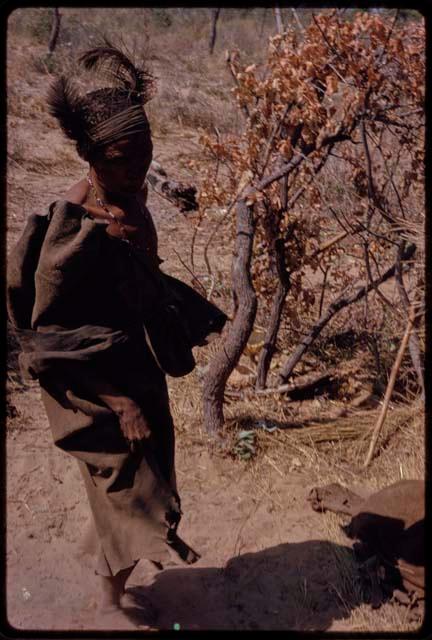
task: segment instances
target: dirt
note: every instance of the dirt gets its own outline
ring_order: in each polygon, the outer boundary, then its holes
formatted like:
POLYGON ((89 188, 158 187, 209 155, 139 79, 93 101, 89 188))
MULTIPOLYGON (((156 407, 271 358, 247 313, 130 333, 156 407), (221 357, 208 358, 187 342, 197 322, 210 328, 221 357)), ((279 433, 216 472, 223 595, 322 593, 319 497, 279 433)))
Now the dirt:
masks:
MULTIPOLYGON (((293 473, 290 478, 282 478, 274 471, 265 468, 270 494, 257 493, 252 472, 238 462, 211 454, 201 445, 184 447, 179 437, 177 449, 177 472, 184 513, 180 533, 203 557, 191 568, 167 568, 156 574, 144 560, 138 564, 129 581, 129 586, 145 586, 151 600, 159 611, 157 628, 170 629, 177 623, 183 628, 220 629, 337 629, 337 623, 348 614, 332 592, 331 585, 338 580, 335 558, 338 545, 328 541, 322 516, 313 512, 306 499, 311 485, 307 476, 293 473)), ((89 516, 86 496, 75 461, 52 445, 50 431, 41 405, 37 385, 13 394, 11 400, 19 414, 10 420, 7 453, 8 492, 7 543, 8 578, 7 583, 8 620, 16 629, 71 630, 95 628, 97 580, 92 571, 89 557, 80 555, 79 547, 89 516)))
MULTIPOLYGON (((209 452, 202 437, 183 437, 183 431, 177 437, 177 473, 184 514, 179 534, 203 555, 197 564, 189 568, 168 567, 157 573, 147 561, 139 562, 127 585, 147 595, 158 611, 156 628, 209 629, 235 629, 336 630, 344 627, 356 602, 349 604, 338 596, 341 553, 350 562, 351 548, 329 540, 326 518, 312 510, 306 498, 315 480, 306 472, 293 472, 287 476, 263 461, 254 466, 209 452)), ((7 605, 9 624, 20 630, 71 630, 104 628, 96 619, 97 583, 89 556, 81 555, 80 546, 90 515, 84 488, 75 461, 54 447, 36 383, 24 388, 14 375, 9 397, 11 410, 8 422, 7 458, 7 605)), ((166 204, 161 205, 153 193, 150 204, 160 232, 161 255, 172 272, 180 272, 182 267, 168 251, 175 232, 176 243, 186 242, 191 230, 190 222, 166 204)), ((58 184, 51 178, 49 189, 55 191, 58 184)), ((58 186, 63 187, 64 179, 59 179, 58 186)), ((21 218, 16 229, 25 221, 21 218)))
MULTIPOLYGON (((178 533, 203 556, 194 566, 185 568, 167 567, 158 573, 147 561, 140 561, 129 579, 128 587, 147 595, 159 613, 154 627, 164 630, 176 628, 184 629, 335 630, 363 628, 351 620, 355 609, 364 606, 362 599, 345 598, 339 587, 347 566, 352 568, 351 581, 356 580, 350 545, 332 541, 326 516, 313 512, 306 498, 316 480, 302 465, 287 475, 262 458, 251 464, 210 452, 200 431, 193 438, 198 400, 192 400, 191 414, 182 416, 183 422, 190 422, 189 431, 180 428, 177 439, 177 476, 184 514, 178 533)), ((89 556, 83 556, 80 547, 90 515, 85 492, 76 462, 54 446, 36 384, 23 385, 16 371, 16 353, 10 352, 7 440, 7 613, 9 624, 17 630, 64 631, 103 629, 104 625, 96 620, 97 584, 89 556)), ((70 160, 57 167, 53 158, 66 147, 58 131, 38 127, 36 119, 26 125, 17 117, 13 118, 14 130, 22 139, 29 164, 12 160, 8 173, 8 248, 15 242, 30 212, 42 211, 84 173, 84 164, 70 160)), ((159 231, 161 255, 166 271, 191 281, 180 257, 186 259, 193 228, 191 220, 152 192, 149 204, 159 231)), ((178 134, 169 141, 155 140, 156 158, 174 179, 189 179, 180 161, 193 145, 192 138, 178 134)), ((382 628, 379 614, 375 619, 376 628, 382 628)))

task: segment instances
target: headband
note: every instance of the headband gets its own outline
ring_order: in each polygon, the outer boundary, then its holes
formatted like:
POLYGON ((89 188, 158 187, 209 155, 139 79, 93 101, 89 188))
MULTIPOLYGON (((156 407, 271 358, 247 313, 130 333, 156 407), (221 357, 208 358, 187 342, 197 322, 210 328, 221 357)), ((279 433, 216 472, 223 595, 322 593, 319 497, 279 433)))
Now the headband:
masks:
POLYGON ((48 95, 48 104, 50 112, 58 121, 64 133, 77 143, 78 151, 88 152, 122 138, 149 130, 149 124, 143 106, 152 97, 154 86, 154 77, 145 69, 136 67, 126 54, 113 46, 105 39, 104 46, 89 50, 80 57, 79 61, 86 69, 107 75, 115 85, 94 91, 82 96, 71 80, 63 76, 56 79, 51 86, 48 95))

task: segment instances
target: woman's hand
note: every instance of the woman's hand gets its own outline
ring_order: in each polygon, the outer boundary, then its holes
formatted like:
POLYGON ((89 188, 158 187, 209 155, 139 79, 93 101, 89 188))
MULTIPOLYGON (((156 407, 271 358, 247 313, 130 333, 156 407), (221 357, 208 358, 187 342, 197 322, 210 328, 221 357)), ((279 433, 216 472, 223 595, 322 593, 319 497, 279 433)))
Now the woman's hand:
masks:
MULTIPOLYGON (((91 205, 86 203, 84 207, 93 218, 102 220, 106 221, 110 221, 114 222, 112 217, 105 208, 99 206, 91 205)), ((111 212, 118 222, 123 223, 126 219, 126 212, 121 208, 117 206, 110 204, 108 208, 111 212)))
MULTIPOLYGON (((86 391, 94 395, 110 410, 118 417, 122 432, 127 440, 150 440, 152 435, 150 427, 139 405, 131 398, 127 396, 108 380, 104 378, 103 373, 93 370, 89 367, 86 371, 85 380, 86 391)), ((82 387, 82 372, 72 361, 63 366, 63 376, 71 386, 82 387)), ((65 395, 70 404, 70 408, 78 408, 89 415, 94 415, 94 408, 91 403, 76 396, 72 391, 65 388, 65 395)))
POLYGON ((117 412, 119 419, 121 429, 125 437, 128 441, 139 440, 148 440, 152 436, 150 427, 139 406, 133 401, 128 399, 117 412))
POLYGON ((86 209, 92 218, 98 220, 102 220, 108 223, 106 229, 107 233, 112 236, 117 238, 124 239, 126 235, 129 239, 134 240, 140 237, 145 220, 141 214, 128 214, 118 206, 112 205, 108 207, 114 218, 103 208, 90 205, 85 205, 86 209))

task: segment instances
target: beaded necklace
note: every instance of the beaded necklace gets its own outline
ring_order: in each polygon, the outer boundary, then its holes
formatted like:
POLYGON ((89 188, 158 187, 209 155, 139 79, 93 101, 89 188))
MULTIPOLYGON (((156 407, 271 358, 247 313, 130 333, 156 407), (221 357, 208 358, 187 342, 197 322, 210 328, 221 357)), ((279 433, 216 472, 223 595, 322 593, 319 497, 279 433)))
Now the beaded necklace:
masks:
POLYGON ((91 188, 97 204, 111 217, 111 219, 115 221, 118 226, 120 230, 122 235, 121 240, 130 244, 132 244, 127 236, 127 232, 124 226, 121 222, 112 212, 108 207, 97 194, 96 188, 89 174, 87 176, 87 180, 91 188))

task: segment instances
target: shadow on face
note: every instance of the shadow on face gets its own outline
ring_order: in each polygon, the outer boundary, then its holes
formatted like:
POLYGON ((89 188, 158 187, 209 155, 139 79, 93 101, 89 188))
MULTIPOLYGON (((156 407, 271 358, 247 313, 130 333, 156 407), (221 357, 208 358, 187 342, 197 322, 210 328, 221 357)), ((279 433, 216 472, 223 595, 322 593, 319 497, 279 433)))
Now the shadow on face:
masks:
POLYGON ((150 132, 145 132, 121 139, 105 146, 90 159, 90 165, 95 171, 99 185, 103 188, 106 193, 130 195, 139 192, 142 188, 144 180, 152 160, 153 147, 150 132))

